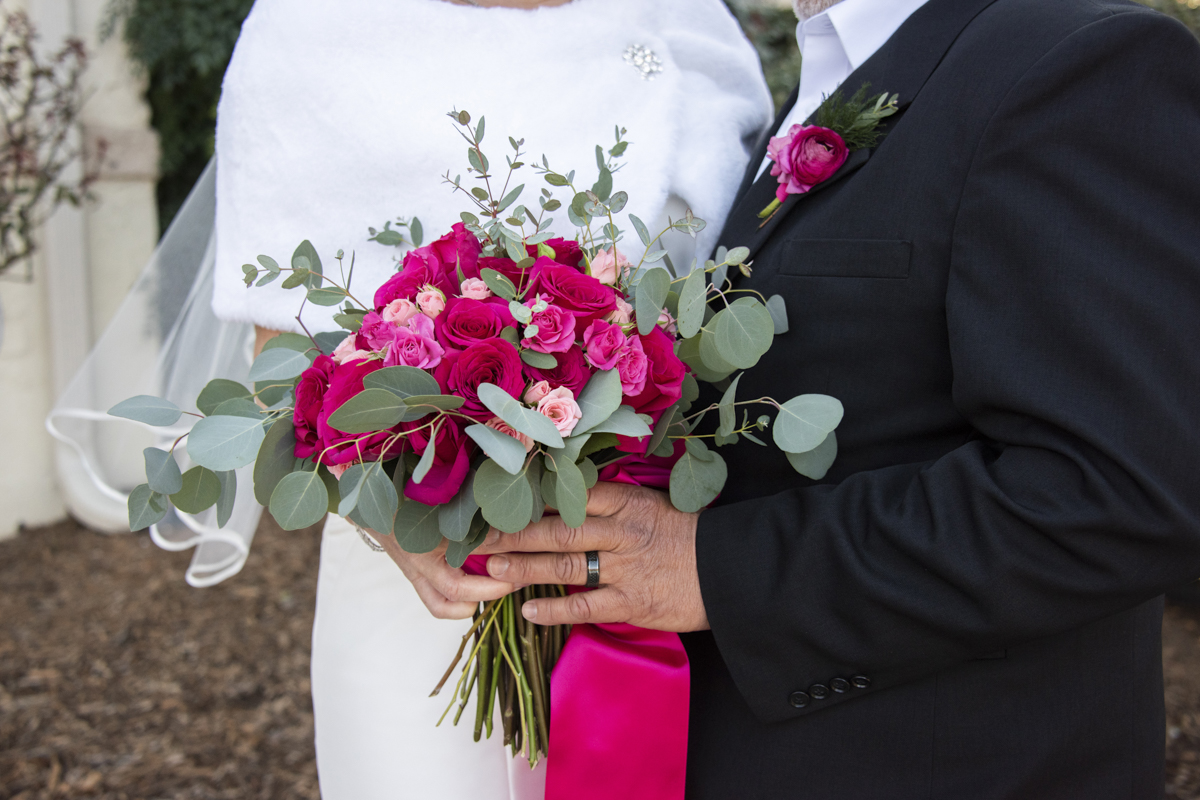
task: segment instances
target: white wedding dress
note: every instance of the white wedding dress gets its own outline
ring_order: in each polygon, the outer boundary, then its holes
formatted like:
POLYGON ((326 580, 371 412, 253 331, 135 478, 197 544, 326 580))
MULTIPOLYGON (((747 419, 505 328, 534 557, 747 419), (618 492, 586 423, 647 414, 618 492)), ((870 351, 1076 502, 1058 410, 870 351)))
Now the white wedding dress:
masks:
MULTIPOLYGON (((525 138, 529 161, 545 155, 556 170, 577 169, 589 185, 595 176, 595 145, 612 146, 614 125, 626 127, 631 144, 616 183, 631 196, 627 210, 650 222, 689 209, 710 223, 695 243, 677 233, 670 246, 676 264, 711 250, 740 181, 752 143, 770 118, 770 103, 757 57, 720 0, 585 0, 534 10, 461 6, 438 0, 258 0, 244 26, 226 78, 218 116, 214 311, 223 319, 296 332, 300 296, 274 287, 245 289, 239 266, 265 253, 285 263, 300 240, 310 238, 330 268, 337 249, 356 254, 355 285, 365 298, 395 269, 394 251, 367 241, 368 230, 398 216, 420 216, 428 241, 445 232, 468 206, 440 180, 443 173, 466 174, 465 146, 444 114, 454 107, 488 119, 484 150, 497 165, 511 152, 508 137, 525 138)), ((320 782, 324 800, 497 799, 541 797, 545 768, 533 773, 496 741, 473 743, 470 706, 460 727, 434 727, 448 697, 428 698, 456 649, 467 623, 434 620, 389 557, 372 551, 344 521, 330 517, 322 543, 312 658, 312 685, 320 782)), ((333 329, 329 310, 307 306, 303 319, 311 331, 333 329)), ((527 168, 520 174, 529 204, 546 184, 527 168)), ((632 235, 624 247, 636 260, 642 247, 632 235)), ((570 232, 564 212, 555 229, 570 232)))

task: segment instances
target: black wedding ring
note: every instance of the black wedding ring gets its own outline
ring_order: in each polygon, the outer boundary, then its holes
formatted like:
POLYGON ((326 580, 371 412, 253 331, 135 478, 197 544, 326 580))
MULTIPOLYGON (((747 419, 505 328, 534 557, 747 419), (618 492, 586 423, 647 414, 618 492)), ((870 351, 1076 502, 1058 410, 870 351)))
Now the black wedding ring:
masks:
POLYGON ((599 557, 598 551, 586 551, 587 571, 587 578, 585 586, 588 588, 594 588, 600 586, 599 557))

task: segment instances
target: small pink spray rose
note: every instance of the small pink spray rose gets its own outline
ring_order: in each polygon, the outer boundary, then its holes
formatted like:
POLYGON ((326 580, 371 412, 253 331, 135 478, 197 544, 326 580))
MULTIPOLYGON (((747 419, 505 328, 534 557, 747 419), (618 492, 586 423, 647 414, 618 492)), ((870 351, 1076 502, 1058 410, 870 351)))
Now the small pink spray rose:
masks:
POLYGON ((520 442, 524 447, 527 453, 531 451, 534 445, 533 440, 528 436, 517 431, 510 426, 498 417, 494 417, 486 423, 486 427, 490 428, 498 432, 512 437, 520 442))
POLYGON ((598 251, 596 255, 591 261, 590 274, 602 283, 611 286, 616 285, 619 277, 625 277, 632 268, 632 263, 619 251, 615 247, 598 251))
POLYGON ((487 285, 482 279, 476 278, 468 278, 461 283, 460 290, 462 297, 481 301, 486 300, 493 296, 491 291, 487 285))
POLYGON ((570 389, 562 386, 548 393, 538 404, 537 411, 551 420, 557 429, 564 437, 570 435, 582 417, 582 412, 570 389))
POLYGON ((547 380, 542 380, 533 384, 525 393, 523 399, 526 404, 536 407, 539 402, 551 392, 551 386, 547 380))
POLYGON ((431 285, 425 285, 417 295, 416 299, 416 303, 422 313, 431 319, 437 317, 445 309, 446 303, 446 296, 441 290, 431 285))

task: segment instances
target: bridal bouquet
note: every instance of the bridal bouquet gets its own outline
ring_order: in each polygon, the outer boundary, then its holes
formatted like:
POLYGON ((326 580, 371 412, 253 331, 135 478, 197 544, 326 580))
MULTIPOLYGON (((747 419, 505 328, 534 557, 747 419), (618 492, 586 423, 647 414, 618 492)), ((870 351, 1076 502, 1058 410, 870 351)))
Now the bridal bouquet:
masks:
MULTIPOLYGON (((485 571, 467 560, 492 528, 514 533, 552 512, 573 528, 585 523, 588 490, 599 480, 625 480, 667 489, 676 508, 693 513, 710 504, 723 489, 727 468, 717 449, 745 439, 762 447, 766 429, 800 473, 822 478, 834 459, 841 404, 825 395, 738 400, 739 371, 753 367, 788 324, 782 299, 734 288, 729 271, 749 272, 747 248, 720 249, 713 259, 681 270, 671 263, 662 239, 669 234, 694 236, 706 223, 689 214, 655 236, 632 214, 628 220, 646 252, 635 264, 619 250, 626 233, 616 223, 629 198, 612 186, 618 160, 628 145, 620 128, 610 149, 597 148, 598 180, 581 189, 575 172, 554 172, 545 158, 529 167, 547 183, 533 203, 520 204, 525 186, 510 187, 523 164, 523 141, 511 140, 505 178, 498 178, 482 148, 486 125, 457 110, 450 115, 468 145, 470 187, 446 174, 447 182, 474 205, 450 231, 427 246, 416 218, 371 233, 381 245, 404 248, 398 272, 363 302, 352 287, 354 264, 328 271, 310 242, 302 242, 285 268, 266 255, 243 267, 248 285, 274 282, 305 292, 307 303, 337 307, 341 332, 277 336, 254 362, 246 383, 216 379, 198 396, 193 429, 167 448, 145 449, 147 480, 129 498, 130 525, 137 531, 161 520, 170 504, 188 514, 216 506, 223 526, 233 505, 234 470, 252 465, 255 496, 285 529, 303 529, 333 512, 395 540, 408 553, 429 553, 443 546, 450 565, 485 571), (716 385, 721 400, 698 409, 699 381, 716 385), (552 214, 563 209, 574 231, 570 239, 554 233, 552 214), (697 431, 709 411, 719 416, 714 433, 697 431), (190 470, 181 471, 177 457, 184 438, 190 470), (750 416, 751 405, 775 409, 775 415, 750 416), (566 207, 554 195, 554 188, 570 192, 566 207)), ((477 696, 475 735, 492 734, 492 709, 500 705, 505 743, 534 763, 547 751, 550 676, 569 631, 526 624, 518 609, 523 599, 565 593, 564 587, 536 586, 481 607, 454 664, 470 649, 448 713, 457 703, 456 723, 473 691, 477 696)), ((109 412, 151 425, 173 425, 185 411, 161 399, 139 395, 109 412)))

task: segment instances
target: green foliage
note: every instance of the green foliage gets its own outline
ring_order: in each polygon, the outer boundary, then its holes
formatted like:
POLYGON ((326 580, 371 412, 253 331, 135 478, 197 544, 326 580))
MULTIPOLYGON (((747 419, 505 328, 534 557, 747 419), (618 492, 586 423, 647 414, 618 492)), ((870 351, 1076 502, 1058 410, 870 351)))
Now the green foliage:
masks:
POLYGON ((869 84, 864 84, 846 101, 842 92, 838 90, 824 100, 815 113, 814 124, 837 132, 851 151, 875 146, 882 134, 877 130, 879 121, 896 113, 898 96, 884 93, 868 96, 869 84))
POLYGON ((165 230, 213 154, 216 111, 223 77, 243 22, 254 0, 113 0, 103 33, 110 34, 123 22, 123 36, 133 60, 144 69, 148 79, 146 97, 151 109, 151 123, 159 135, 161 151, 157 192, 160 229, 165 230))

